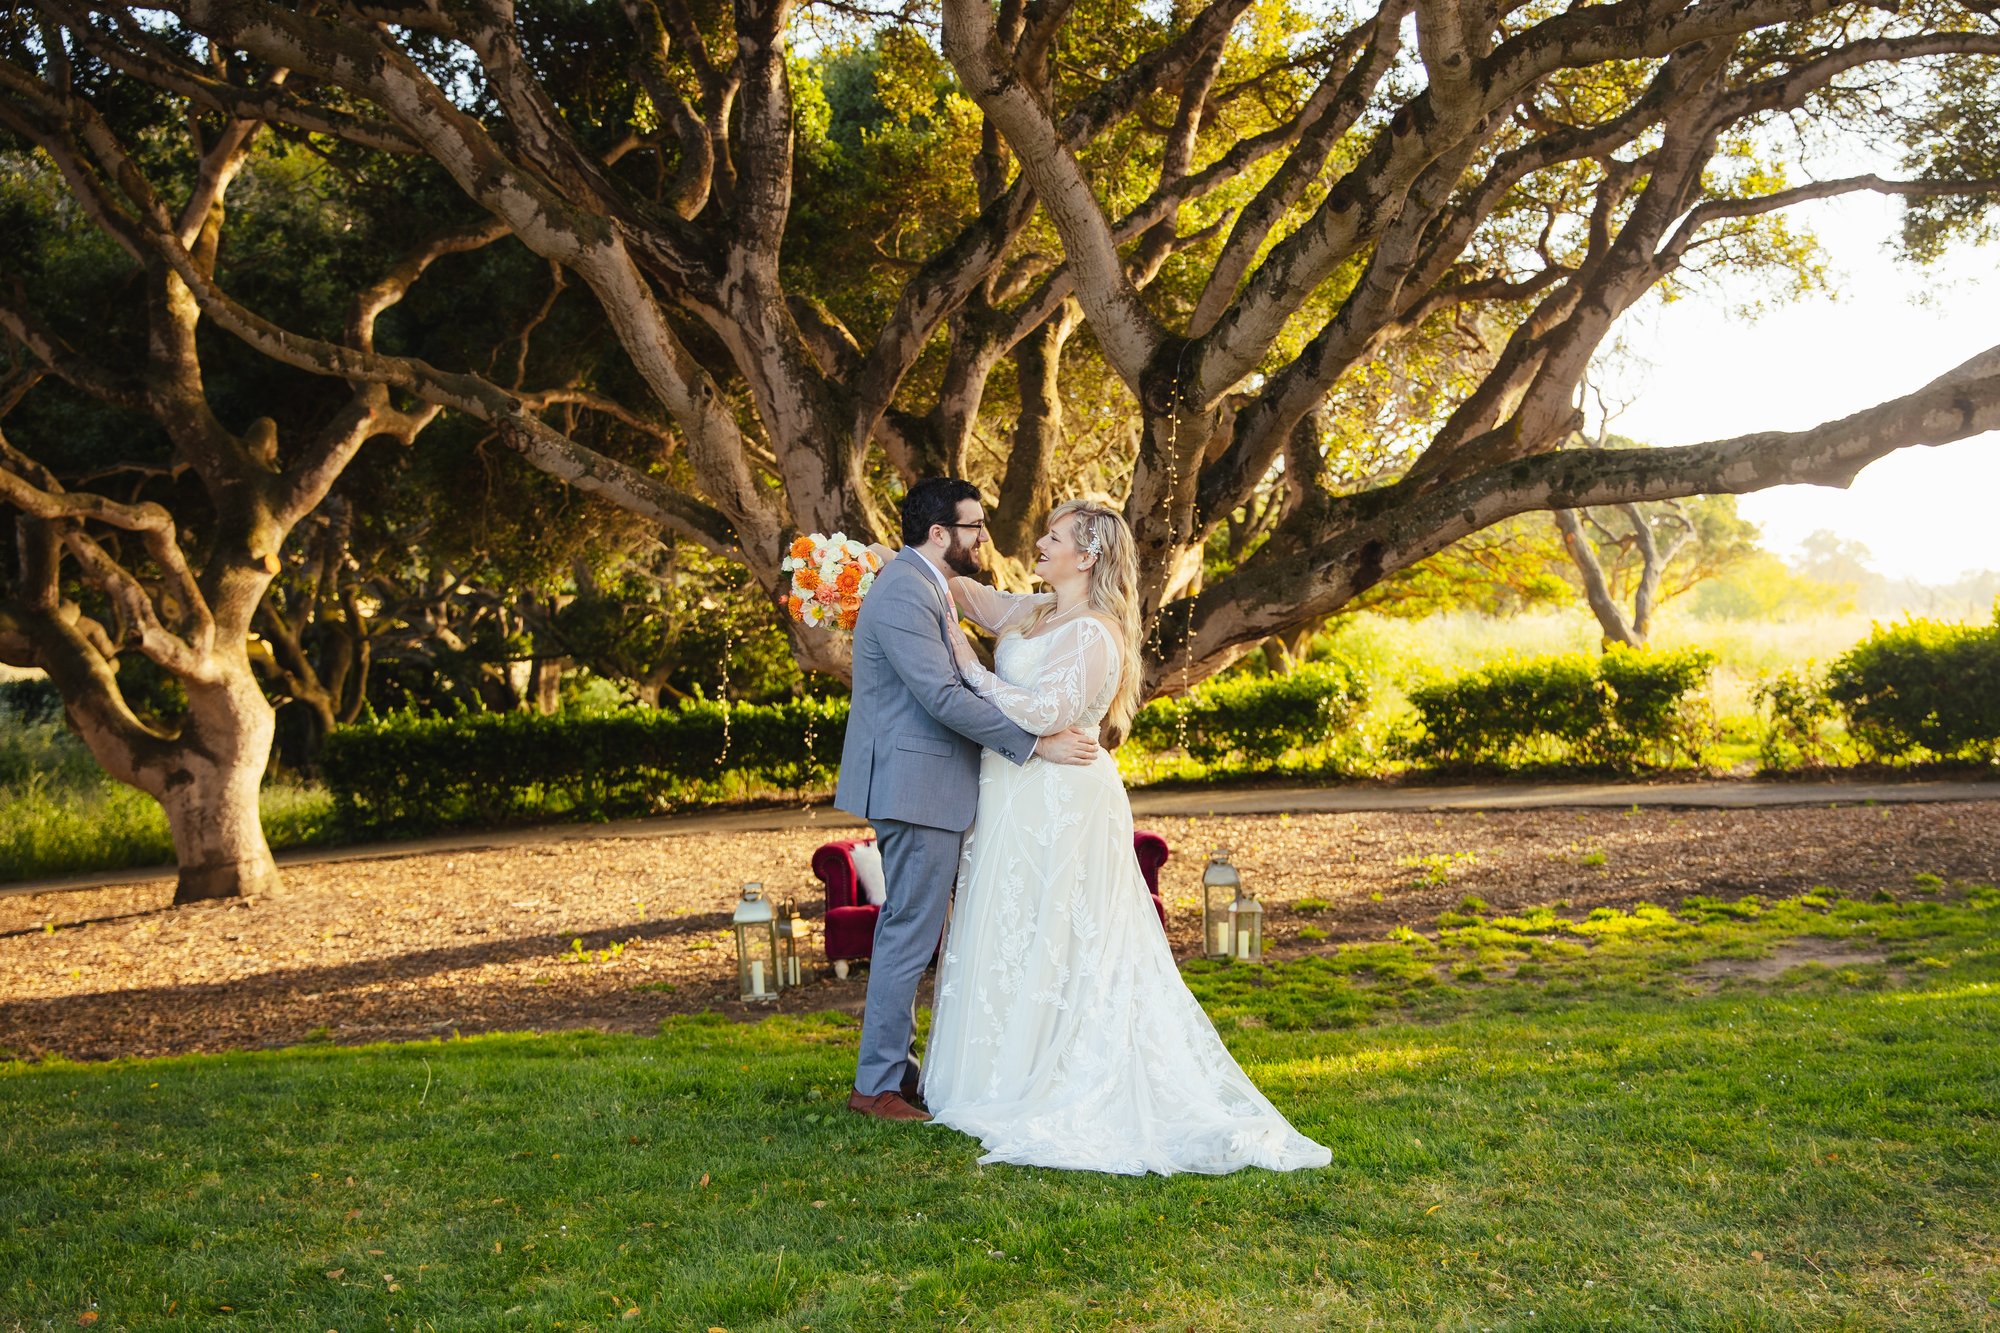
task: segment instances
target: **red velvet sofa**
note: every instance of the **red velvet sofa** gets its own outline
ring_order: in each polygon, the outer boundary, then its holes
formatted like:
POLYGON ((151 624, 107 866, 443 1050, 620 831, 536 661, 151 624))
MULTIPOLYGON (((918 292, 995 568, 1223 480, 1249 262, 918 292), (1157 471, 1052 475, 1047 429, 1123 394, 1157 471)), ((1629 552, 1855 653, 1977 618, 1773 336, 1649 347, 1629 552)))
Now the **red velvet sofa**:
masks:
MULTIPOLYGON (((851 853, 856 844, 874 841, 872 836, 828 842, 817 849, 810 865, 824 886, 826 899, 824 926, 825 953, 829 961, 838 964, 868 959, 871 955, 874 930, 879 908, 867 902, 861 891, 851 853)), ((1147 830, 1134 830, 1134 850, 1163 927, 1167 918, 1159 889, 1159 872, 1171 854, 1163 836, 1147 830)))

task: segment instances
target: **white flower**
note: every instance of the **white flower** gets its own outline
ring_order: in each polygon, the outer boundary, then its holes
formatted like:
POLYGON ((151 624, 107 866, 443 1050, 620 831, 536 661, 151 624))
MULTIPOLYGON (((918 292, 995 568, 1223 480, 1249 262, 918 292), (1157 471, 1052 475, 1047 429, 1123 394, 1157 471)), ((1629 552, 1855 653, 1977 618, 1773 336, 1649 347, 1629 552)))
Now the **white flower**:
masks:
POLYGON ((823 539, 837 546, 843 544, 847 541, 846 535, 842 532, 837 531, 828 538, 823 539))

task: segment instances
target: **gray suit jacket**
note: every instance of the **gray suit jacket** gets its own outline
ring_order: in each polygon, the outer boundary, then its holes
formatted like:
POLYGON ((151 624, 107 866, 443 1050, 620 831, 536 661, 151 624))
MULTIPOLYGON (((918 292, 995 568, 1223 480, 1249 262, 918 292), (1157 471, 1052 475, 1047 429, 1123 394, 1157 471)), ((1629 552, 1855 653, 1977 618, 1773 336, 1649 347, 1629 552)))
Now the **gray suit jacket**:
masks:
POLYGON ((1037 740, 964 684, 946 640, 948 615, 943 595, 921 555, 907 547, 881 570, 864 599, 854 633, 852 694, 835 807, 863 818, 881 818, 961 832, 970 827, 976 813, 980 747, 992 749, 1019 765, 1031 757, 1037 740))

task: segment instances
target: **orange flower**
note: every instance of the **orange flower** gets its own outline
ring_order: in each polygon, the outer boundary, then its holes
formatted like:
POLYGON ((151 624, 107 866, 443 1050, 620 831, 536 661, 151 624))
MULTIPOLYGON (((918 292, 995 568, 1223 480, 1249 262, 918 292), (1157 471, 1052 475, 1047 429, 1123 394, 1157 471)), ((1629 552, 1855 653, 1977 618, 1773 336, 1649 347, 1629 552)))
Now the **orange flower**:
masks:
POLYGON ((803 616, 804 600, 798 596, 794 595, 786 597, 786 602, 789 613, 795 620, 803 616))
POLYGON ((805 593, 813 593, 823 585, 818 571, 808 567, 795 572, 793 580, 795 588, 805 593))
POLYGON ((802 560, 808 559, 813 555, 815 547, 811 537, 806 535, 800 535, 791 545, 789 555, 802 560))
POLYGON ((841 570, 835 582, 840 593, 851 596, 858 591, 863 572, 858 564, 849 564, 841 570))
POLYGON ((851 609, 843 608, 839 614, 838 623, 841 629, 851 631, 855 628, 858 618, 858 606, 851 609))

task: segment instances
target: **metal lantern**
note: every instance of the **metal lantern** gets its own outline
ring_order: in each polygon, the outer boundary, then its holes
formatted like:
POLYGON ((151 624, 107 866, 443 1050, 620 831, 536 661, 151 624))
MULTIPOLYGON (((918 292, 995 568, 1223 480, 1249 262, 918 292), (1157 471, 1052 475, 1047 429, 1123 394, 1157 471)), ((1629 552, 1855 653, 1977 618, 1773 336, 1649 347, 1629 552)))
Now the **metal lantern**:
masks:
POLYGON ((776 1000, 781 983, 779 968, 779 940, 776 915, 772 903, 764 897, 762 883, 745 883, 733 916, 741 997, 746 1001, 776 1000))
POLYGON ((1231 910, 1233 900, 1241 895, 1241 881, 1237 870, 1230 861, 1228 849, 1219 847, 1213 850, 1203 876, 1203 954, 1210 959, 1223 959, 1235 955, 1235 934, 1231 910))
POLYGON ((1254 897, 1239 889, 1238 895, 1229 905, 1227 911, 1229 938, 1233 944, 1232 957, 1238 961, 1262 963, 1262 905, 1254 897))
POLYGON ((776 921, 777 943, 777 975, 782 988, 796 987, 802 984, 798 949, 802 926, 795 901, 788 899, 779 906, 776 921))

